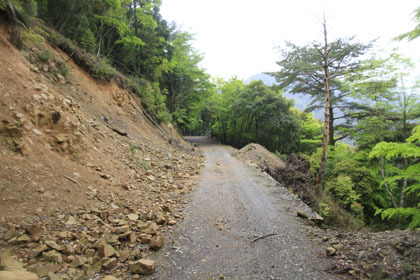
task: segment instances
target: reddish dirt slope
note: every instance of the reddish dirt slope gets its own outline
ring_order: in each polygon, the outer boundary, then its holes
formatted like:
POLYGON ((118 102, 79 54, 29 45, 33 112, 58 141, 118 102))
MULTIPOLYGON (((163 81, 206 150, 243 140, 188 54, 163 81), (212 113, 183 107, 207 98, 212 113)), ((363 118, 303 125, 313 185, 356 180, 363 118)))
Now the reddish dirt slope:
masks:
MULTIPOLYGON (((58 243, 63 260, 52 271, 77 276, 99 272, 115 273, 123 275, 128 268, 128 261, 135 261, 147 255, 150 238, 169 228, 180 217, 185 193, 195 185, 194 177, 202 164, 202 156, 193 152, 194 148, 176 136, 171 145, 148 120, 139 108, 138 101, 128 92, 111 83, 103 84, 96 81, 74 64, 66 54, 45 44, 40 47, 20 52, 9 43, 7 29, 3 24, 0 29, 0 116, 0 248, 8 247, 33 271, 50 263, 48 257, 34 256, 33 249, 50 240, 58 243), (102 266, 110 257, 99 256, 97 251, 106 233, 115 234, 115 227, 126 226, 117 235, 132 233, 129 242, 108 242, 119 253, 129 246, 138 248, 140 253, 125 260, 118 259, 115 264, 102 266), (87 249, 95 249, 86 256, 88 260, 82 270, 70 264, 76 255, 83 255, 87 249), (75 247, 82 234, 89 241, 75 252, 63 250, 68 245, 75 247), (37 59, 40 52, 47 48, 53 57, 46 63, 42 63, 37 59), (66 78, 56 73, 62 64, 70 64, 71 70, 66 78), (154 227, 158 224, 156 232, 145 234, 139 222, 154 227), (65 224, 70 218, 76 218, 76 225, 65 224), (29 236, 27 241, 18 240, 24 235, 29 236), (36 227, 36 234, 27 228, 36 227), (61 237, 56 237, 59 232, 63 233, 61 237)), ((51 271, 38 273, 39 277, 51 271)), ((48 247, 44 253, 54 248, 48 247)))

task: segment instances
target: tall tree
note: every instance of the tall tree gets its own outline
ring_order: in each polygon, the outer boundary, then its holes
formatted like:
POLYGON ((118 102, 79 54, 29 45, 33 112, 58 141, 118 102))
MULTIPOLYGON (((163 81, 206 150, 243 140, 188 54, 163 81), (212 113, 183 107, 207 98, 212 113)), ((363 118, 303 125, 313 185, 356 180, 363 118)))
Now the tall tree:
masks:
POLYGON ((270 73, 279 83, 279 87, 288 90, 292 93, 299 93, 311 95, 312 99, 313 108, 324 108, 324 132, 323 151, 316 187, 318 193, 322 182, 322 178, 327 158, 327 146, 335 144, 334 131, 335 133, 334 121, 344 116, 335 117, 336 109, 344 107, 345 99, 350 93, 343 91, 341 85, 343 80, 353 75, 359 71, 361 67, 360 58, 370 46, 365 44, 354 42, 352 38, 344 39, 340 39, 330 42, 328 38, 326 21, 324 19, 323 26, 323 42, 313 42, 304 46, 297 46, 287 41, 287 49, 282 52, 282 60, 276 63, 281 67, 280 72, 270 73))

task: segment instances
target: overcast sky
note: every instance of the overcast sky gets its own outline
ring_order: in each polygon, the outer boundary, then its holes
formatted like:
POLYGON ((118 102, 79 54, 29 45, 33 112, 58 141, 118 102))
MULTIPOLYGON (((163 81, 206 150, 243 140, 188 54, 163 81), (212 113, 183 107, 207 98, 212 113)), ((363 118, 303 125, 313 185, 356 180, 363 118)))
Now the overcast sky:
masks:
POLYGON ((420 76, 419 66, 420 50, 420 38, 411 42, 393 42, 391 38, 413 29, 415 24, 412 20, 414 9, 420 6, 419 0, 300 0, 258 0, 163 0, 161 11, 164 18, 170 22, 174 21, 183 30, 195 34, 194 47, 205 57, 201 65, 208 73, 215 77, 229 78, 235 76, 244 79, 258 73, 277 70, 275 62, 279 60, 278 51, 275 47, 284 45, 285 40, 300 44, 322 39, 322 31, 321 20, 324 13, 326 17, 330 39, 354 36, 360 41, 365 43, 378 38, 376 45, 383 48, 399 47, 402 54, 415 60, 417 64, 416 74, 420 76))

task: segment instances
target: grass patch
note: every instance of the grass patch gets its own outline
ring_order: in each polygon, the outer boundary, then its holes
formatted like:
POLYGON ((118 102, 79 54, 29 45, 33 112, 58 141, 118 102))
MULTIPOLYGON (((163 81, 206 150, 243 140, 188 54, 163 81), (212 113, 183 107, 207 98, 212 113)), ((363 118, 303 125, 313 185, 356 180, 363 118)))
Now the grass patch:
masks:
POLYGON ((69 64, 63 64, 59 69, 59 73, 64 77, 66 78, 70 72, 71 70, 71 68, 69 64))
POLYGON ((22 35, 22 40, 24 50, 25 49, 34 48, 32 47, 40 48, 45 41, 45 39, 40 35, 31 31, 22 30, 21 37, 22 35))
POLYGON ((51 52, 47 49, 46 49, 42 51, 38 54, 38 56, 39 60, 44 63, 45 63, 49 62, 52 58, 52 56, 51 52))

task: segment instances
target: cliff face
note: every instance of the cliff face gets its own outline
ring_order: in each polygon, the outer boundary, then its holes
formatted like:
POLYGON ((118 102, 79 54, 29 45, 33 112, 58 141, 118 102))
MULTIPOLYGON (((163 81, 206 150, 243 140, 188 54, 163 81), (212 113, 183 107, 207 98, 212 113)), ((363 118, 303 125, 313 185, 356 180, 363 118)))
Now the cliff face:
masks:
POLYGON ((169 228, 182 216, 181 210, 185 200, 184 195, 195 186, 195 178, 203 162, 202 157, 191 145, 183 141, 170 127, 158 129, 146 116, 138 104, 141 100, 112 83, 103 84, 93 79, 73 62, 68 55, 42 41, 20 52, 10 44, 6 25, 1 24, 0 29, 0 155, 0 248, 11 248, 13 253, 40 277, 52 272, 68 274, 72 277, 115 269, 127 270, 128 262, 140 259, 148 252, 150 240, 169 228), (116 252, 108 256, 101 256, 100 249, 111 245, 116 252), (76 255, 84 258, 81 265, 72 264, 76 255), (52 262, 56 263, 53 269, 41 269, 52 262), (138 249, 134 255, 126 251, 128 247, 138 249), (47 246, 41 252, 35 251, 41 246, 47 246))

